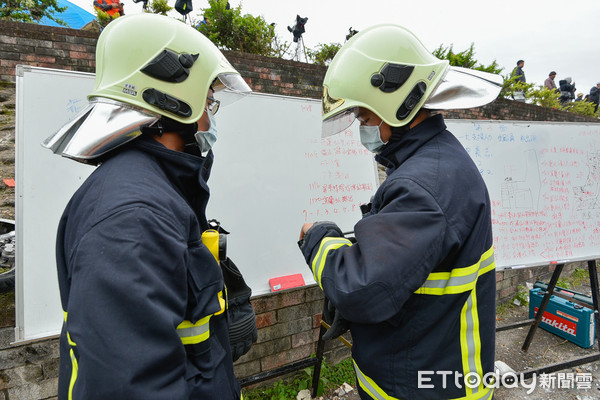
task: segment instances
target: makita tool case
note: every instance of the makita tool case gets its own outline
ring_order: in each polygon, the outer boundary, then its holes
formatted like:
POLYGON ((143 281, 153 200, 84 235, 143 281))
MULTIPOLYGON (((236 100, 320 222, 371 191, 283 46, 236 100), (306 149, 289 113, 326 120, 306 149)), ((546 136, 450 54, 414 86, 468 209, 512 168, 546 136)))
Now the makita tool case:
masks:
MULTIPOLYGON (((556 296, 552 295, 549 301, 539 326, 544 329, 550 332, 568 340, 584 348, 589 348, 594 344, 595 332, 595 328, 594 313, 592 309, 582 306, 556 296)), ((534 318, 540 305, 545 293, 544 289, 538 288, 530 289, 529 318, 534 318)))

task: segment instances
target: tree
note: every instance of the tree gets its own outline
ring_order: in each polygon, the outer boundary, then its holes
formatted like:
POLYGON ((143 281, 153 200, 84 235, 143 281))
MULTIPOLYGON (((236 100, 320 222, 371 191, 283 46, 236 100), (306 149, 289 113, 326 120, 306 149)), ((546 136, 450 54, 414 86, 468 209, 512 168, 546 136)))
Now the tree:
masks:
POLYGON ((274 26, 267 24, 265 20, 261 16, 255 17, 249 14, 242 15, 241 10, 241 5, 234 8, 227 8, 227 0, 209 0, 209 8, 203 9, 205 22, 198 25, 197 29, 206 36, 221 49, 232 50, 249 53, 270 56, 277 55, 276 38, 274 26))
POLYGON ((338 43, 333 43, 331 44, 319 44, 316 50, 307 49, 307 53, 308 57, 312 60, 314 64, 326 66, 330 63, 340 49, 342 45, 338 43))
POLYGON ((571 112, 587 116, 598 117, 598 110, 594 111, 595 106, 593 103, 586 101, 576 101, 578 102, 572 101, 574 102, 568 102, 561 108, 565 111, 571 112))
POLYGON ((38 23, 44 16, 61 25, 66 26, 66 23, 62 20, 54 15, 56 13, 63 13, 67 8, 58 6, 57 0, 26 0, 22 1, 8 0, 0 0, 0 19, 14 21, 32 23, 38 23))
POLYGON ((486 66, 479 64, 475 58, 474 43, 471 43, 469 48, 461 52, 457 53, 453 51, 453 44, 445 48, 442 44, 431 53, 438 58, 444 60, 448 60, 451 66, 455 66, 477 70, 496 74, 500 74, 504 68, 500 68, 495 59, 490 65, 486 66))
POLYGON ((563 108, 562 107, 559 99, 560 93, 554 90, 550 90, 543 86, 541 86, 536 89, 529 90, 528 97, 532 103, 544 107, 548 107, 559 110, 563 108))
POLYGON ((167 16, 168 12, 174 9, 173 8, 169 6, 167 0, 154 0, 150 3, 149 8, 150 12, 156 14, 167 16))
MULTIPOLYGON (((468 49, 458 52, 454 52, 453 45, 445 47, 442 44, 431 53, 438 58, 448 60, 451 66, 467 68, 500 75, 503 70, 495 60, 489 65, 480 64, 475 58, 474 42, 468 49)), ((510 74, 506 76, 502 75, 504 82, 499 96, 506 98, 511 98, 516 91, 524 91, 526 98, 528 92, 533 86, 533 84, 523 84, 516 81, 516 77, 511 77, 510 74)))

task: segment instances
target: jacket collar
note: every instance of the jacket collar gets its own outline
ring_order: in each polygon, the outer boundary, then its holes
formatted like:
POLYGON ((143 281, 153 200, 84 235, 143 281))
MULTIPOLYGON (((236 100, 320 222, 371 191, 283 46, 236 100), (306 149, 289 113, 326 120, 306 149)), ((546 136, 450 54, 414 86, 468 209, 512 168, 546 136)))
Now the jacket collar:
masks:
POLYGON ((205 157, 197 156, 173 150, 167 148, 159 142, 147 136, 143 136, 132 142, 132 147, 144 152, 154 157, 169 180, 188 202, 194 210, 203 228, 208 229, 203 225, 206 225, 205 209, 209 198, 209 188, 207 182, 209 178, 213 160, 213 153, 211 149, 205 157))
POLYGON ((425 143, 441 132, 447 129, 443 119, 442 115, 438 114, 428 118, 413 128, 397 136, 393 133, 389 143, 385 147, 381 153, 375 156, 375 160, 379 163, 388 168, 388 175, 401 165, 425 143))

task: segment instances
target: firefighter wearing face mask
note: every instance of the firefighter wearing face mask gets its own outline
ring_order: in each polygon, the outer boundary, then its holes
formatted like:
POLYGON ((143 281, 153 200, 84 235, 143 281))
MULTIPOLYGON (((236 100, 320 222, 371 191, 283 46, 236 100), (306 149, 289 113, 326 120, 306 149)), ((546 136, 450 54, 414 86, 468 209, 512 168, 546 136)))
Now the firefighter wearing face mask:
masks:
POLYGON ((219 88, 225 86, 234 91, 245 92, 251 90, 217 48, 196 30, 172 18, 151 14, 137 14, 116 19, 103 30, 97 44, 97 75, 89 106, 43 144, 58 154, 82 162, 98 166, 73 196, 63 213, 58 230, 56 250, 59 283, 64 319, 60 342, 59 399, 158 399, 241 399, 240 388, 234 375, 222 271, 210 250, 202 244, 201 233, 209 228, 205 212, 209 194, 207 183, 213 158, 211 147, 216 139, 214 119, 219 88))
POLYGON ((309 223, 302 227, 299 244, 316 281, 335 310, 329 337, 336 337, 349 328, 353 342, 352 351, 359 392, 363 399, 492 399, 491 376, 494 366, 495 309, 495 270, 489 196, 480 173, 459 141, 447 130, 441 115, 433 115, 430 110, 475 107, 491 102, 499 93, 502 82, 499 76, 449 66, 447 62, 433 57, 413 34, 398 25, 379 25, 362 31, 347 42, 333 59, 324 79, 323 112, 323 135, 341 132, 357 118, 360 122, 360 138, 364 146, 376 154, 375 159, 387 168, 387 178, 378 189, 362 219, 354 226, 355 242, 348 241, 334 222, 309 223))

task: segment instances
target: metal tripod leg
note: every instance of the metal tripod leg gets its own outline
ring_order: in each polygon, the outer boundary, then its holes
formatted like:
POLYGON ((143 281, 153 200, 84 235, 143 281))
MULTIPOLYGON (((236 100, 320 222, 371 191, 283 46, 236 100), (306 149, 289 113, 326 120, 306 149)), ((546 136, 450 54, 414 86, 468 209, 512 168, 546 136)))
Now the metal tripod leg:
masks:
POLYGON ((540 305, 534 320, 531 326, 522 348, 522 352, 527 352, 537 328, 538 327, 557 282, 564 267, 564 264, 557 264, 545 294, 540 305))
POLYGON ((325 342, 322 338, 326 331, 326 328, 321 324, 319 332, 319 336, 317 344, 316 355, 317 362, 316 362, 313 373, 312 386, 312 397, 315 398, 317 397, 318 389, 320 378, 321 369, 323 358, 325 342))
POLYGON ((600 326, 599 287, 597 268, 596 262, 597 261, 593 260, 588 261, 588 266, 592 296, 595 318, 595 326, 596 336, 598 339, 598 348, 600 352, 600 326))

